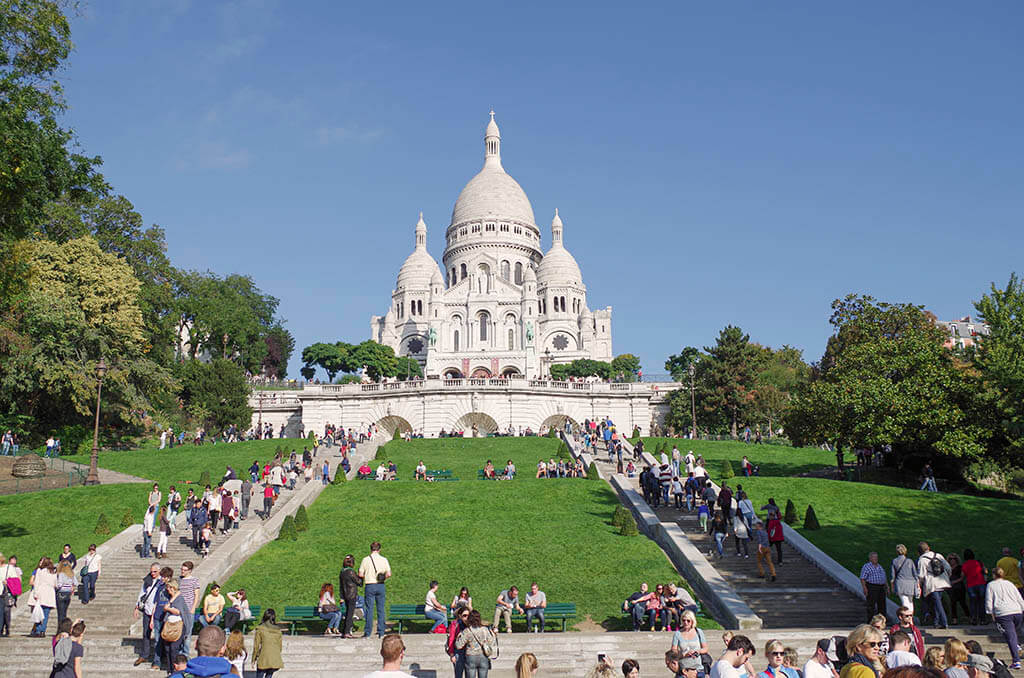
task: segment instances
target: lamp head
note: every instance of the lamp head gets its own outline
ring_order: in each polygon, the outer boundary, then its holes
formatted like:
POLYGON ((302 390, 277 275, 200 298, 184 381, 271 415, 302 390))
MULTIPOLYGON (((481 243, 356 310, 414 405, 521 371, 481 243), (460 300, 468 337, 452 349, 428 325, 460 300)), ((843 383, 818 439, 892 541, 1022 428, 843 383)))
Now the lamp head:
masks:
POLYGON ((101 357, 97 364, 95 369, 97 377, 100 379, 104 378, 107 371, 107 366, 101 357))

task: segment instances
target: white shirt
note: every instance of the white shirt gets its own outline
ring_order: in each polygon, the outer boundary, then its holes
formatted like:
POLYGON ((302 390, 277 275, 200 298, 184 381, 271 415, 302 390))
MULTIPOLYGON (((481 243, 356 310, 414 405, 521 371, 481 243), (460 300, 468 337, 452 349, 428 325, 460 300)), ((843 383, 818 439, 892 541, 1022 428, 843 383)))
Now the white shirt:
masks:
POLYGON ((87 573, 99 572, 101 568, 101 560, 102 558, 97 552, 90 557, 88 554, 84 557, 85 564, 84 571, 87 573))
POLYGON ((812 657, 811 659, 806 662, 803 668, 804 678, 832 678, 833 674, 831 668, 822 664, 812 657))
POLYGON ((389 671, 379 670, 368 674, 363 678, 415 678, 409 674, 402 671, 389 671))
POLYGON ((721 659, 714 663, 711 672, 711 678, 740 678, 740 671, 732 665, 732 663, 724 659, 721 659))
POLYGON ((895 650, 888 653, 885 658, 886 666, 891 669, 907 666, 921 666, 921 660, 914 652, 895 650))

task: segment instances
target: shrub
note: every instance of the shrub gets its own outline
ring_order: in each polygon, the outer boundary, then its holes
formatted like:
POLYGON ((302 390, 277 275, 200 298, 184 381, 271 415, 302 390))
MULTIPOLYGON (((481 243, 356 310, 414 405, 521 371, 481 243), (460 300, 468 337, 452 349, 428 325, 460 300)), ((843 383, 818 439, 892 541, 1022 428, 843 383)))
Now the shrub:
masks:
POLYGON ((564 441, 562 441, 559 446, 557 452, 557 457, 560 459, 564 459, 568 460, 572 458, 571 454, 568 447, 564 441))
POLYGON ((790 525, 796 524, 797 520, 797 514, 795 506, 791 499, 788 499, 785 507, 783 520, 790 525))
POLYGON ((591 462, 590 466, 587 472, 587 478, 593 480, 600 480, 597 469, 596 462, 591 462))
POLYGON ((730 461, 727 459, 723 461, 721 467, 721 477, 723 480, 728 479, 735 477, 735 474, 730 461))
POLYGON ((332 485, 339 485, 345 483, 347 479, 346 475, 342 466, 339 464, 335 470, 334 478, 330 481, 332 485))
POLYGON ((200 486, 204 488, 211 483, 209 470, 203 470, 200 476, 199 481, 200 486))
POLYGON ((402 440, 403 438, 403 434, 401 429, 397 427, 396 428, 392 436, 392 440, 402 440))
POLYGON ((619 532, 620 535, 625 536, 634 536, 638 535, 638 531, 636 523, 631 513, 627 512, 625 518, 619 532))
POLYGON ((615 507, 612 519, 612 525, 620 529, 624 523, 629 512, 625 507, 620 504, 615 507))
POLYGON ((556 429, 552 426, 549 430, 547 434, 548 439, 549 438, 554 439, 558 437, 556 429))
POLYGON ((374 460, 383 461, 386 459, 386 455, 385 450, 383 445, 378 447, 374 460))
POLYGON ((821 528, 812 505, 808 505, 805 515, 804 524, 804 528, 810 530, 816 530, 821 528))
POLYGON ((640 437, 640 427, 637 425, 635 425, 631 436, 630 437, 634 440, 640 437))
POLYGON ((298 535, 295 526, 295 520, 293 516, 289 515, 284 518, 277 540, 289 541, 293 541, 297 539, 298 535))
POLYGON ((305 506, 300 504, 294 518, 294 527, 297 532, 306 532, 309 528, 309 518, 305 506))
POLYGON ((132 526, 135 522, 133 517, 131 511, 126 510, 122 518, 120 525, 122 529, 132 526))
POLYGON ((111 530, 108 519, 105 513, 101 513, 98 518, 97 523, 94 530, 95 534, 103 535, 107 535, 111 534, 111 530))

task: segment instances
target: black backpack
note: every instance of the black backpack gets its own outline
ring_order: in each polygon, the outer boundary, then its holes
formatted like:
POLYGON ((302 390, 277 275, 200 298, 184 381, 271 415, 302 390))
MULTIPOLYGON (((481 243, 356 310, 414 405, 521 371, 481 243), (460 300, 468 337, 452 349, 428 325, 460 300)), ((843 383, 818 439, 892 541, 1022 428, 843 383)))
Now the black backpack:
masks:
POLYGON ((1013 675, 1004 661, 994 658, 994 653, 987 654, 993 663, 993 670, 992 675, 996 678, 1013 678, 1013 675))
POLYGON ((945 575, 945 568, 942 561, 940 560, 938 556, 933 556, 929 562, 929 570, 932 576, 939 577, 945 575))

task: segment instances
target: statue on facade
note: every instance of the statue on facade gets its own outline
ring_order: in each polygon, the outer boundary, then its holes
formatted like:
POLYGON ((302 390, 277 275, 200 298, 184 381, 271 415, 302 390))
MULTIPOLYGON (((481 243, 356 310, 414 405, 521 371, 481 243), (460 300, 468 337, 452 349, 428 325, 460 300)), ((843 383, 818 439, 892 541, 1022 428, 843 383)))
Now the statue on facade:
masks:
POLYGON ((428 340, 431 347, 435 346, 437 339, 437 333, 434 327, 430 327, 428 335, 428 340))
POLYGON ((528 343, 532 343, 534 337, 533 328, 532 322, 527 322, 526 329, 526 338, 528 343))

